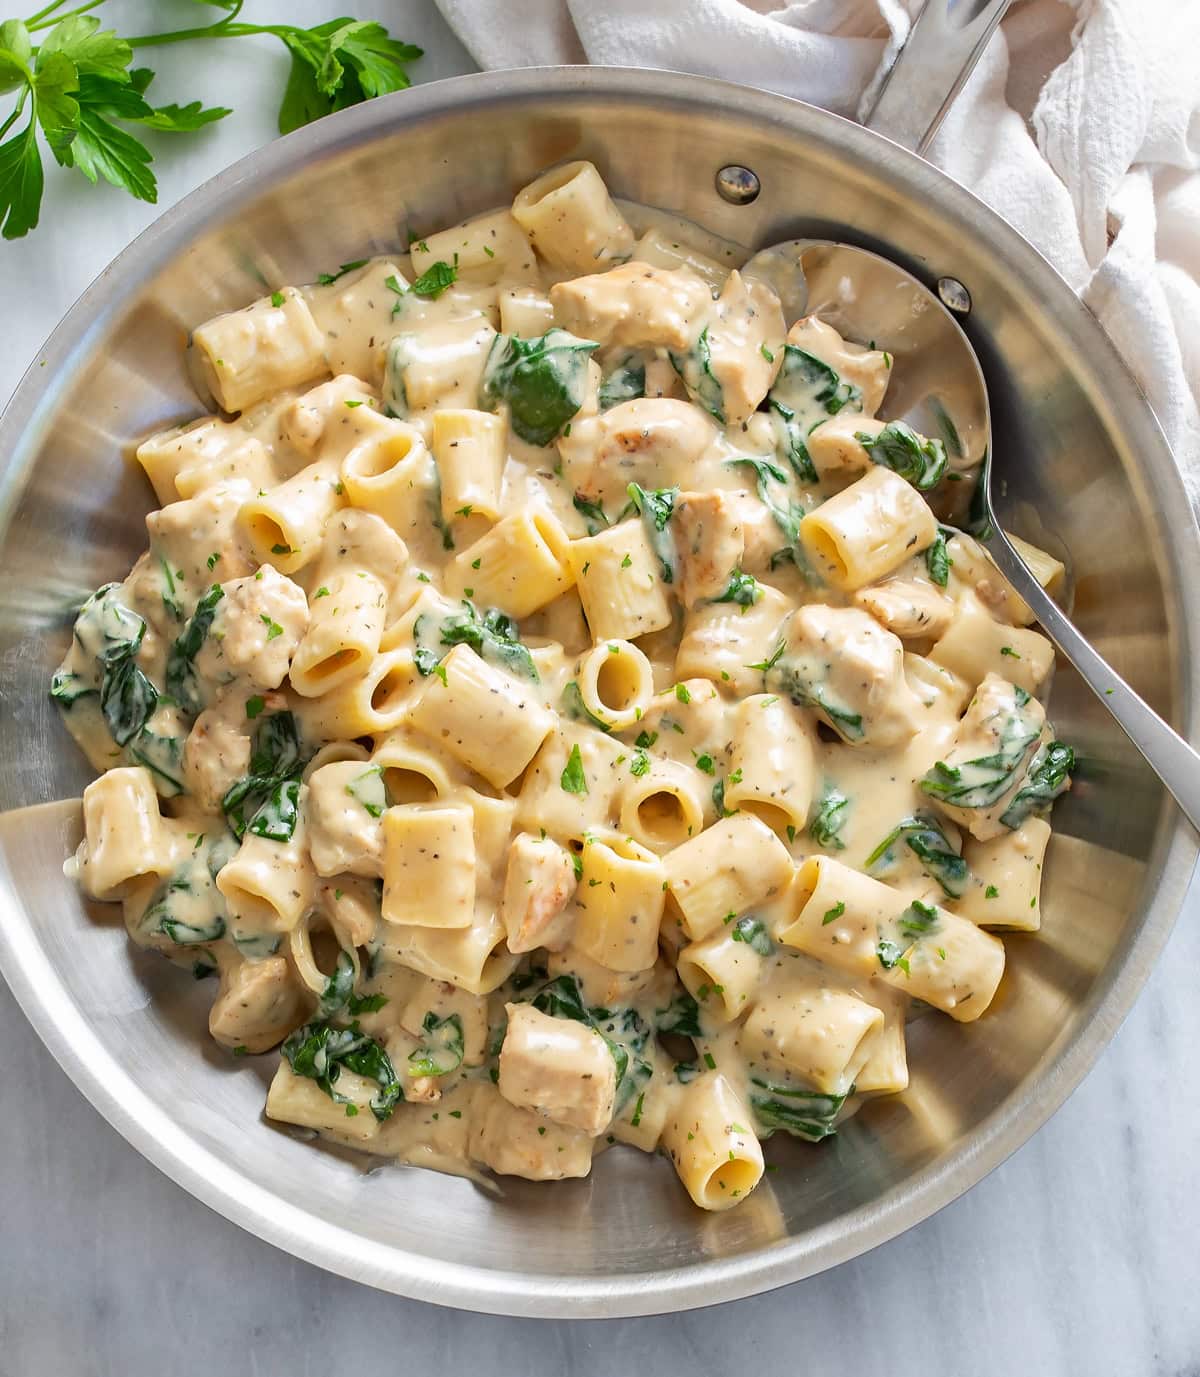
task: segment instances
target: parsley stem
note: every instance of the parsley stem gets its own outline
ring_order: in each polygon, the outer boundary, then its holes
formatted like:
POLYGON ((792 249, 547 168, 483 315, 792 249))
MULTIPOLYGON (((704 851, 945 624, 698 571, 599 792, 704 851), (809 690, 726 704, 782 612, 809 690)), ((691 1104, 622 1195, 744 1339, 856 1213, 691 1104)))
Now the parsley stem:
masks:
POLYGON ((0 127, 0 138, 1 140, 11 127, 22 114, 26 98, 30 89, 27 85, 21 92, 15 108, 5 122, 0 127))
MULTIPOLYGON (((45 10, 39 15, 26 22, 26 28, 30 33, 56 25, 63 20, 83 14, 98 7, 105 0, 88 0, 88 2, 62 14, 51 14, 47 17, 41 17, 46 14, 45 10)), ((66 0, 57 0, 61 4, 66 0)))
POLYGON ((52 0, 52 3, 48 4, 25 21, 26 29, 30 28, 35 24, 61 7, 62 4, 66 3, 66 0, 52 0))

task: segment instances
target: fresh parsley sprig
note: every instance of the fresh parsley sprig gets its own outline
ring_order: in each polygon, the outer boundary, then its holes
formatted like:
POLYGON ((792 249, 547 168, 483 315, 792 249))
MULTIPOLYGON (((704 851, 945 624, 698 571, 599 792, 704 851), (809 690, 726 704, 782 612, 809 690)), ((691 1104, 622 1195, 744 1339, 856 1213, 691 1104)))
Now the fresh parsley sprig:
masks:
POLYGON ((411 85, 404 65, 422 56, 422 49, 393 39, 381 24, 339 17, 310 29, 285 24, 259 25, 238 21, 245 0, 194 0, 224 12, 218 20, 195 27, 123 38, 93 14, 106 0, 88 0, 64 12, 68 0, 53 0, 28 18, 0 21, 0 96, 15 92, 16 105, 0 124, 0 142, 24 119, 24 125, 0 147, 0 231, 5 239, 21 238, 37 226, 45 187, 41 139, 59 165, 77 169, 94 184, 101 178, 152 205, 157 199, 157 181, 149 166, 154 155, 128 126, 173 133, 194 132, 232 113, 226 107, 204 107, 200 101, 154 106, 145 97, 155 73, 147 67, 131 67, 135 50, 187 41, 273 35, 284 43, 293 59, 279 114, 279 131, 285 134, 329 113, 411 85))

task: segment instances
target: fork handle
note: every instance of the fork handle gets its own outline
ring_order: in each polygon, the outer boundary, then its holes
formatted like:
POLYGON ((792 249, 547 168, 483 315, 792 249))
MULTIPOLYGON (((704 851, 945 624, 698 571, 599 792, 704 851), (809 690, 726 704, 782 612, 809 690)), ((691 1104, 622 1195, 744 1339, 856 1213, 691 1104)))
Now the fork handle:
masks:
POLYGON ((1200 755, 1183 739, 1121 678, 1083 636, 1042 587, 993 519, 987 547, 998 567, 1035 614, 1038 623, 1120 725, 1128 737, 1172 795, 1195 829, 1200 830, 1200 755))
POLYGON ((950 106, 975 67, 991 35, 1011 4, 1011 0, 928 0, 878 90, 864 125, 923 156, 950 106))

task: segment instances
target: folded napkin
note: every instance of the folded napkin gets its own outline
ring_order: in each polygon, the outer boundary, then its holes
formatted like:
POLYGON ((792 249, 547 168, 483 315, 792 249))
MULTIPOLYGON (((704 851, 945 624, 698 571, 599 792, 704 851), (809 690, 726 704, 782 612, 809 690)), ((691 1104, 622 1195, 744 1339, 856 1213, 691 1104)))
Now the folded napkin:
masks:
MULTIPOLYGON (((1010 11, 932 144, 930 159, 1000 212, 1053 263, 1104 325, 1152 403, 1196 501, 1200 502, 1200 7, 1198 0, 1020 0, 1010 11)), ((480 65, 488 68, 578 62, 666 68, 725 78, 793 96, 851 117, 858 115, 906 38, 920 0, 637 0, 436 0, 444 16, 480 65)))

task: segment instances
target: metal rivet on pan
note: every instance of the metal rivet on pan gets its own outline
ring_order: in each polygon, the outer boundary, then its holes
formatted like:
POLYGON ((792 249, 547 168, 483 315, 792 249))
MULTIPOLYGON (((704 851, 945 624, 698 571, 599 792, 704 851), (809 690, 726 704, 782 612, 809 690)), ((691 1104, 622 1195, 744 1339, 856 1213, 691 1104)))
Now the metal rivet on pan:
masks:
POLYGON ((943 304, 952 312, 962 315, 968 314, 971 309, 971 297, 965 286, 957 279, 950 277, 943 277, 938 279, 937 286, 938 294, 943 304))
POLYGON ((760 178, 749 168, 739 165, 727 165, 718 170, 715 179, 716 190, 723 199, 734 205, 748 205, 757 198, 761 190, 760 178))

